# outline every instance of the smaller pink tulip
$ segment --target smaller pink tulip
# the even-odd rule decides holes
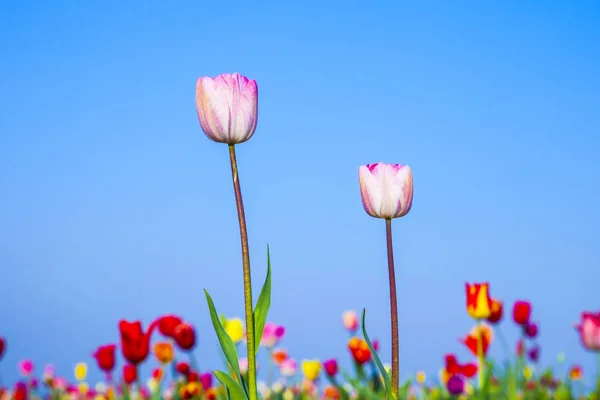
[[[579,331],[581,341],[584,347],[589,350],[596,351],[600,351],[600,313],[595,314],[588,312],[583,312],[581,315],[581,324],[574,327]]]
[[[19,369],[21,374],[26,377],[31,375],[33,373],[34,367],[33,362],[30,360],[24,360],[19,363]]]
[[[371,216],[376,218],[389,219],[403,217],[409,212],[412,206],[413,196],[413,179],[411,170],[408,165],[404,166],[397,164],[386,164],[381,162],[376,164],[371,164],[360,166],[359,171],[359,181],[362,201],[365,211]]]
[[[240,358],[239,360],[239,364],[240,372],[245,375],[247,373],[248,369],[248,359],[246,358]]]
[[[295,360],[288,358],[280,364],[280,372],[283,376],[287,377],[291,377],[292,376],[296,373],[297,369],[297,364]]]
[[[269,322],[265,324],[263,334],[261,340],[261,345],[268,348],[272,348],[277,345],[284,335],[285,333],[285,327],[274,323]]]
[[[355,333],[358,327],[358,318],[356,312],[352,310],[351,310],[344,312],[342,315],[342,319],[344,327],[351,333]]]

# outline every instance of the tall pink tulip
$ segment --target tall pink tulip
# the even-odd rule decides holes
[[[581,315],[581,324],[575,326],[579,333],[581,341],[584,347],[589,350],[596,351],[600,351],[600,313],[595,314],[588,312],[583,312]]]
[[[363,205],[366,212],[372,217],[388,219],[401,217],[407,214],[411,209],[413,197],[413,182],[411,169],[408,165],[404,166],[397,164],[387,164],[381,163],[364,165],[359,168],[359,180]]]
[[[389,282],[392,354],[392,371],[391,375],[392,393],[393,398],[398,398],[399,382],[399,346],[397,300],[392,238],[391,219],[403,217],[411,210],[413,198],[413,181],[411,169],[408,165],[404,166],[397,164],[387,164],[381,163],[364,165],[359,167],[359,180],[361,196],[364,209],[372,217],[386,219],[386,234]]]
[[[242,143],[250,139],[256,130],[258,107],[258,88],[255,80],[251,80],[237,73],[220,75],[215,78],[203,77],[198,79],[196,87],[196,104],[199,121],[202,129],[208,138],[219,143],[235,144]]]
[[[232,177],[239,223],[242,253],[245,311],[246,321],[248,373],[247,379],[249,400],[257,400],[255,329],[254,325],[250,261],[246,221],[235,149],[235,144],[242,143],[250,139],[256,130],[258,106],[258,91],[256,81],[249,79],[237,73],[220,75],[215,78],[203,77],[198,79],[196,87],[196,108],[201,127],[208,138],[216,142],[228,144]],[[207,292],[207,301],[212,302]]]

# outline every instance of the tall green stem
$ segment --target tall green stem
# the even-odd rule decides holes
[[[255,346],[255,341],[251,279],[250,262],[247,230],[241,190],[239,181],[238,170],[234,144],[229,144],[229,152],[234,190],[239,223],[242,252],[245,308],[247,343],[248,373],[248,387],[250,400],[258,400],[257,390],[256,371]]]
[[[398,399],[399,381],[399,346],[398,323],[397,297],[396,292],[396,286],[394,260],[393,252],[391,219],[386,219],[386,230],[387,252],[388,262],[389,282],[390,304],[391,326],[391,331],[392,353],[391,357],[392,363],[392,374],[391,378],[392,382],[392,395],[394,399]]]
[[[483,389],[485,373],[485,359],[483,349],[483,338],[482,325],[480,320],[478,320],[477,325],[477,349],[479,366],[478,381],[479,388],[482,392]]]

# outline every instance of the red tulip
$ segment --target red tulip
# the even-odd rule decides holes
[[[136,365],[144,361],[148,356],[150,349],[150,337],[156,325],[156,321],[151,325],[146,333],[143,332],[141,321],[129,322],[122,319],[119,324],[119,328],[121,339],[121,345],[123,356],[129,363]]]
[[[455,375],[463,376],[469,378],[471,378],[476,375],[478,368],[476,364],[472,363],[460,364],[454,354],[447,354],[445,357],[445,371],[448,378]]]
[[[180,349],[185,351],[189,351],[193,349],[195,345],[196,339],[194,328],[190,325],[184,322],[183,322],[174,327],[174,333],[173,338]]]
[[[516,349],[516,353],[518,357],[522,357],[525,351],[525,344],[523,339],[520,339],[517,343]]]
[[[531,304],[526,301],[516,301],[513,307],[513,319],[516,324],[524,326],[528,323],[531,315]]]
[[[324,362],[323,365],[325,371],[328,376],[333,377],[338,373],[338,364],[336,360],[335,359],[331,359]]]
[[[503,304],[500,300],[492,299],[490,308],[491,312],[490,316],[487,319],[487,321],[493,324],[496,324],[500,322],[503,316]]]
[[[465,338],[459,339],[472,353],[473,355],[478,356],[479,342],[479,338],[481,335],[481,344],[483,356],[486,356],[488,349],[493,338],[493,331],[488,325],[482,324],[474,327]]]
[[[363,365],[371,359],[371,353],[366,342],[364,340],[357,337],[354,337],[349,340],[348,344],[348,348],[350,351],[354,359],[359,365]]]
[[[0,337],[0,360],[1,360],[6,348],[6,340],[4,338]]]
[[[13,393],[13,399],[16,400],[27,400],[28,396],[28,389],[26,384],[22,382],[18,382],[15,386]]]
[[[198,373],[194,371],[190,371],[188,374],[187,379],[188,377],[188,382],[195,382],[199,380],[199,378]]]
[[[190,371],[190,367],[188,363],[184,362],[180,362],[176,364],[176,370],[179,374],[184,375],[188,375]]]
[[[158,329],[161,334],[165,336],[170,338],[174,338],[175,334],[175,327],[183,322],[181,318],[174,315],[166,315],[158,319]]]
[[[96,359],[99,369],[107,373],[111,373],[115,366],[115,355],[116,345],[112,344],[101,346],[91,355]]]
[[[136,381],[137,379],[137,365],[128,364],[123,367],[123,379],[126,384],[130,385]]]

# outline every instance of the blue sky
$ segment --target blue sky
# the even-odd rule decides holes
[[[236,216],[226,146],[208,141],[198,125],[194,99],[196,78],[237,71],[259,82],[259,120],[256,135],[237,150],[245,201],[256,295],[266,270],[266,244],[271,246],[273,269],[273,304],[270,319],[289,328],[283,345],[298,359],[338,357],[349,366],[341,312],[367,306],[370,335],[381,339],[383,358],[389,360],[387,276],[383,221],[372,219],[362,210],[357,175],[359,164],[381,161],[411,165],[416,191],[411,214],[394,222],[399,300],[402,379],[420,369],[436,373],[447,351],[471,360],[457,339],[472,327],[464,307],[464,281],[490,280],[493,295],[511,303],[516,299],[531,299],[540,329],[542,363],[552,363],[561,350],[592,375],[595,359],[582,350],[572,326],[581,311],[599,308],[597,240],[600,162],[599,114],[600,6],[595,2],[393,2],[323,1],[250,3],[194,1],[71,2],[7,1],[0,4],[0,110],[0,221],[0,283],[0,335],[7,336],[9,349],[0,366],[4,382],[15,380],[17,360],[30,357],[39,365],[52,361],[68,377],[75,362],[88,361],[95,346],[116,341],[118,319],[140,319],[146,323],[162,313],[178,313],[197,326],[200,345],[196,353],[204,369],[222,367],[202,290],[207,287],[222,314],[243,315],[241,259]],[[506,321],[502,330],[512,343],[518,332]],[[503,356],[498,342],[491,354]]]

